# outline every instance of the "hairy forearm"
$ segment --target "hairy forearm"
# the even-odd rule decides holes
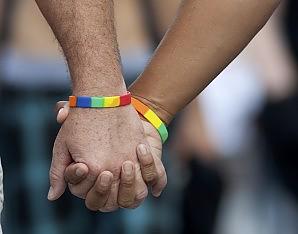
[[[130,88],[131,92],[144,102],[152,106],[165,122],[170,122],[172,117],[195,97],[234,59],[264,25],[280,2],[276,0],[215,0],[211,1],[207,0],[185,0],[180,8],[177,18],[167,33],[148,66],[140,77]]]
[[[82,1],[76,0],[36,0],[39,7],[52,29],[61,46],[67,61],[72,81],[74,95],[119,95],[125,93],[125,87],[121,73],[120,59],[114,25],[114,11],[113,0],[86,0]]]

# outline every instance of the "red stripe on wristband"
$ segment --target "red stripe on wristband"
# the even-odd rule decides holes
[[[131,95],[129,91],[126,95],[120,96],[120,106],[124,106],[130,104],[131,102]]]

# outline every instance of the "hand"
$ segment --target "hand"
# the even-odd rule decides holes
[[[132,167],[134,172],[133,163],[129,161],[123,162],[122,168],[119,188],[118,197],[118,203],[119,207],[126,208],[135,208],[139,206],[144,200],[148,194],[143,194],[135,195],[136,193],[135,188],[136,190],[134,173],[127,172],[126,167]],[[88,208],[95,211],[99,210],[105,212],[110,211],[106,206],[106,202],[111,194],[111,183],[113,176],[109,171],[105,171],[101,173],[92,189],[94,189],[97,195],[91,198],[88,202],[86,199],[86,204]],[[138,146],[138,157],[140,161],[143,175],[148,175],[147,180],[145,178],[145,182],[150,186],[150,182],[155,181],[156,195],[154,196],[159,196],[166,184],[166,180],[163,180],[162,177],[158,178],[157,169],[154,162],[152,154],[151,155],[148,147],[142,144]],[[88,167],[84,164],[78,163],[74,163],[67,167],[65,174],[65,179],[69,185],[75,185],[81,182],[87,176],[88,172]],[[147,147],[145,156],[141,152],[141,147]],[[78,169],[81,173],[77,174]]]
[[[147,184],[152,185],[152,192],[154,196],[159,196],[166,185],[167,181],[165,170],[160,159],[161,157],[161,141],[159,136],[153,126],[145,121],[142,121],[146,138],[148,140],[153,156],[152,156],[149,148],[144,145],[139,145],[137,151],[139,160],[141,164],[141,169],[137,164],[136,172],[137,176],[140,172],[140,168],[143,175],[143,179]],[[129,178],[124,172],[124,165],[128,166],[130,162],[125,162],[122,166],[122,170],[119,194],[118,197],[119,206],[132,208],[137,206],[145,199],[147,190],[140,192],[135,196],[133,191],[134,183],[126,183]],[[79,163],[73,164],[66,169],[65,177],[69,184],[70,189],[72,193],[77,194],[74,190],[75,186],[81,182],[82,178],[76,175],[77,170],[81,172],[77,174],[83,177],[89,173],[86,165]],[[59,102],[56,109],[60,109],[57,119],[60,123],[64,122],[70,112],[66,102]],[[86,199],[86,206],[92,209],[98,208],[104,211],[109,211],[107,202],[103,208],[101,208],[104,203],[102,201],[107,200],[98,194],[96,206],[93,201],[89,204],[88,199]],[[108,186],[101,185],[98,178],[94,187],[101,192],[105,191],[105,198],[109,195],[116,196],[114,191],[110,192]],[[98,177],[105,176],[112,177],[111,173],[105,171]],[[107,179],[105,180],[109,181],[112,179]],[[141,186],[135,186],[137,191],[137,187]],[[141,153],[145,151],[145,154]],[[132,177],[131,181],[133,181]]]
[[[64,173],[67,166],[72,162],[85,164],[88,168],[88,174],[86,178],[78,184],[72,186],[72,193],[77,196],[86,199],[87,207],[91,199],[96,196],[96,191],[92,188],[101,172],[108,170],[113,174],[113,180],[111,186],[111,193],[105,205],[111,210],[117,209],[117,198],[122,163],[128,160],[132,161],[136,168],[139,166],[136,151],[137,144],[145,143],[142,124],[135,110],[130,105],[125,107],[105,109],[84,109],[74,108],[69,111],[69,116],[63,124],[56,139],[53,152],[53,156],[50,174],[50,178],[51,188],[49,194],[49,200],[56,200],[64,191],[66,184],[64,180]],[[142,174],[135,170],[136,188],[136,194],[147,194],[147,187],[142,178]]]

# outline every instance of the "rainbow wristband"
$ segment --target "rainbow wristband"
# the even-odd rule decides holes
[[[128,105],[131,103],[131,96],[130,92],[127,92],[127,94],[122,96],[115,96],[105,97],[101,96],[97,97],[79,96],[69,96],[69,107],[73,108],[77,107],[78,108],[107,108],[123,106]]]
[[[163,143],[167,140],[168,136],[168,132],[166,126],[158,116],[148,107],[140,101],[132,97],[131,100],[131,102],[133,106],[139,114],[140,113],[146,119],[156,128],[159,133]]]

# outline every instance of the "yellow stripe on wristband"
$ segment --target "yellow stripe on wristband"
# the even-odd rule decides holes
[[[159,133],[163,143],[167,140],[168,136],[168,132],[166,126],[158,116],[147,106],[137,99],[132,97],[131,100],[131,102],[134,107],[138,113],[139,113],[153,125]]]
[[[120,105],[120,98],[109,97],[105,97],[104,99],[104,103],[103,106],[106,107],[116,107]]]
[[[101,96],[92,97],[88,96],[69,96],[69,106],[72,108],[107,108],[123,106],[128,105],[131,103],[131,95],[128,91],[127,94],[120,96],[111,96],[107,97]]]

